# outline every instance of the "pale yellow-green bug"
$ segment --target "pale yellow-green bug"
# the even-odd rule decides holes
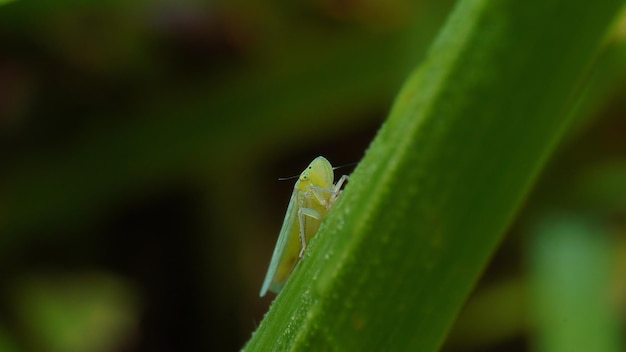
[[[304,253],[308,242],[316,233],[322,220],[336,200],[348,176],[344,175],[334,184],[334,173],[330,162],[322,156],[317,156],[300,175],[294,186],[282,227],[260,292],[261,297],[265,295],[268,290],[277,293],[281,290],[296,264]]]

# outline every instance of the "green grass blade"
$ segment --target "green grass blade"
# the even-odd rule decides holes
[[[449,327],[541,167],[568,125],[571,105],[576,98],[581,76],[589,65],[613,17],[622,5],[622,1],[606,1],[589,6],[585,1],[550,0],[539,2],[467,0],[459,2],[424,62],[405,85],[388,119],[353,175],[345,192],[310,245],[304,258],[247,346],[246,350],[360,351],[364,350],[433,351],[439,348]]]

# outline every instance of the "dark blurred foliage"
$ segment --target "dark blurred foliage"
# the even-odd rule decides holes
[[[278,177],[296,175],[314,156],[325,155],[335,166],[358,161],[383,120],[402,81],[419,61],[452,5],[451,1],[394,2],[321,0],[298,2],[99,1],[17,1],[0,7],[0,171],[0,351],[155,351],[238,350],[259,322],[273,297],[257,297],[293,184],[276,181]],[[590,91],[578,131],[572,132],[527,204],[525,215],[544,207],[560,207],[559,201],[591,204],[609,217],[623,240],[626,197],[621,203],[613,201],[626,173],[626,128],[623,117],[624,76],[623,35],[608,60],[616,60],[609,73],[598,72],[598,89]],[[475,350],[506,351],[527,350],[527,324],[514,314],[523,315],[523,247],[519,223],[498,252],[468,307],[490,291],[508,316],[510,327],[494,334],[489,317],[461,317],[448,348],[455,351]],[[464,318],[487,331],[482,339],[474,332],[463,335]]]

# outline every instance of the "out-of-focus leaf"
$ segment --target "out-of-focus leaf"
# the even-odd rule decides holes
[[[131,337],[138,321],[138,309],[136,299],[131,289],[120,279],[102,274],[68,275],[48,274],[24,279],[16,284],[14,293],[18,314],[29,335],[28,344],[36,351],[64,351],[71,352],[94,351],[110,351],[123,347]]]
[[[591,351],[604,352],[615,352],[624,350],[619,345],[619,320],[611,298],[613,253],[606,233],[583,217],[570,215],[561,215],[542,220],[532,238],[531,255],[533,309],[537,330],[536,346],[538,351],[561,352]]]

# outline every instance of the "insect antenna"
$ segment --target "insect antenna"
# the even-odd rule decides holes
[[[353,162],[355,163],[350,163],[338,166],[332,168],[333,171],[338,169],[351,166],[356,165],[359,163],[357,162]],[[293,175],[295,176],[283,177],[278,178],[278,181],[285,181],[298,178],[301,175]]]
[[[336,170],[342,168],[351,166],[356,165],[359,163],[357,162],[352,162],[354,163],[350,163],[338,166],[332,168],[332,170]]]
[[[294,179],[299,177],[299,175],[294,175],[296,176],[284,177],[278,178],[278,181],[284,181]]]

